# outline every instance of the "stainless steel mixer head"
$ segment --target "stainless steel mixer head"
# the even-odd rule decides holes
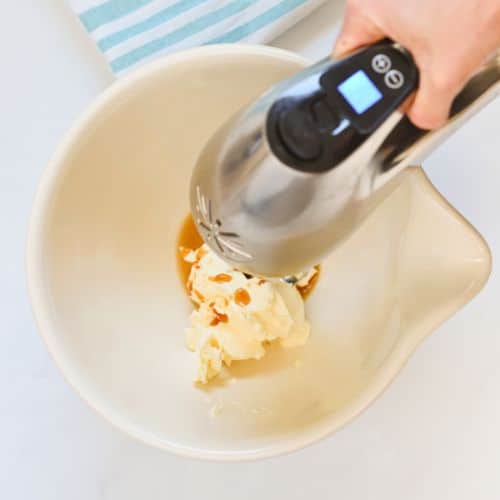
[[[494,57],[469,82],[455,100],[448,124],[438,131],[430,132],[416,128],[398,109],[403,101],[418,85],[418,72],[409,54],[397,44],[385,42],[368,48],[340,61],[326,60],[282,82],[231,119],[213,136],[199,157],[191,182],[191,207],[195,222],[205,242],[222,258],[240,270],[257,275],[272,277],[296,275],[318,263],[357,228],[366,217],[399,183],[404,168],[419,161],[471,116],[499,93],[500,69],[498,56]]]

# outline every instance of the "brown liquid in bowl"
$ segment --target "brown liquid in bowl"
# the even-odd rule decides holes
[[[186,286],[188,280],[192,265],[184,260],[184,253],[182,249],[192,250],[200,247],[204,243],[198,232],[192,217],[189,213],[184,220],[181,227],[177,241],[176,254],[177,258],[177,262],[180,279],[183,285]],[[313,291],[319,279],[321,272],[321,267],[319,266],[315,266],[318,272],[309,283],[306,287],[296,287],[304,299],[307,299]]]
[[[177,241],[176,251],[176,255],[179,274],[183,286],[186,286],[192,265],[184,260],[185,255],[181,249],[186,249],[193,250],[199,248],[203,243],[203,241],[197,230],[193,219],[191,215],[188,215],[184,220],[181,227]]]
[[[317,284],[321,274],[321,266],[316,264],[315,268],[317,272],[307,285],[304,287],[297,287],[297,289],[305,301],[310,295],[311,295],[315,288]]]

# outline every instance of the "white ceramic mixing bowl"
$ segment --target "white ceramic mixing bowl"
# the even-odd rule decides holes
[[[409,170],[405,181],[349,241],[324,262],[321,279],[307,306],[313,329],[311,341],[305,348],[286,351],[272,350],[262,362],[239,362],[232,369],[232,383],[218,383],[204,391],[193,386],[193,356],[184,347],[184,331],[191,308],[176,270],[176,240],[181,223],[188,212],[188,185],[191,169],[204,142],[229,115],[276,81],[302,68],[307,62],[287,52],[263,47],[213,46],[167,57],[116,83],[101,96],[65,137],[45,172],[34,204],[27,253],[29,287],[40,332],[62,373],[84,400],[123,431],[148,443],[187,456],[226,460],[239,460],[269,456],[297,449],[334,432],[369,405],[393,379],[421,340],[479,291],[490,273],[490,252],[481,237],[443,200],[418,169]]]

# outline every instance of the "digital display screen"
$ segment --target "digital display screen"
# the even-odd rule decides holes
[[[357,114],[361,114],[371,107],[383,98],[382,94],[379,90],[369,78],[363,70],[358,70],[337,87],[342,96],[344,97]]]

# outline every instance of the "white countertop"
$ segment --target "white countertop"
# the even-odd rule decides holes
[[[399,378],[376,404],[341,432],[323,442],[293,455],[253,464],[224,465],[198,462],[179,458],[132,441],[92,412],[69,388],[53,364],[36,332],[26,291],[23,257],[27,222],[31,203],[41,172],[64,131],[97,94],[114,79],[62,0],[16,0],[5,5],[0,20],[0,229],[0,316],[2,323],[0,358],[0,488],[3,497],[10,500],[171,499],[289,499],[320,498],[406,500],[429,499],[498,500],[500,493],[500,277],[495,270],[484,292],[444,326],[420,348]],[[500,255],[500,162],[498,158],[500,105],[499,99],[438,150],[426,163],[427,172],[449,199],[481,231],[489,243],[495,258]],[[279,40],[276,44],[318,59],[330,50],[339,9],[331,0],[327,5]]]

